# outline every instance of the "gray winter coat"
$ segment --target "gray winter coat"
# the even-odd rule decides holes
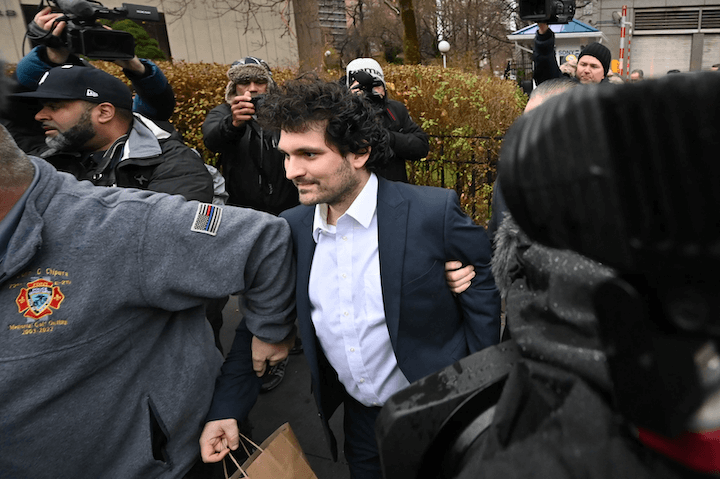
[[[98,188],[57,171],[41,159],[32,159],[40,177],[30,194],[0,269],[0,476],[15,478],[182,478],[199,456],[198,440],[222,361],[204,314],[204,300],[243,291],[249,307],[245,316],[250,330],[267,341],[279,341],[293,329],[287,321],[294,304],[294,269],[288,225],[282,219],[247,209],[224,207],[215,235],[192,231],[200,204],[177,196],[120,188]]]

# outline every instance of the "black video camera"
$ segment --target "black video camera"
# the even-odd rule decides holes
[[[351,86],[354,90],[362,91],[369,100],[374,103],[382,103],[384,100],[384,96],[376,92],[374,88],[378,86],[384,86],[381,81],[365,71],[360,70],[350,73],[349,83]],[[354,87],[352,86],[355,81],[359,84]]]
[[[127,32],[106,29],[96,21],[100,19],[119,20],[124,19],[154,21],[159,21],[158,8],[124,3],[121,8],[108,9],[98,2],[85,0],[52,0],[64,14],[58,21],[66,21],[67,25],[60,39],[54,36],[39,27],[34,21],[29,24],[27,34],[30,39],[53,48],[67,47],[74,54],[83,55],[93,59],[108,60],[128,60],[135,56],[135,44],[133,35]]]
[[[575,0],[520,0],[519,9],[519,15],[522,20],[552,24],[567,24],[573,19],[575,12]]]

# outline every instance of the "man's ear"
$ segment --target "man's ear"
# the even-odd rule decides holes
[[[114,119],[116,115],[116,111],[114,105],[107,102],[99,104],[96,108],[97,116],[96,118],[99,123],[104,124],[109,122]]]
[[[363,168],[367,162],[369,158],[371,150],[371,147],[368,146],[363,153],[351,153],[349,156],[350,162],[354,168],[358,170]]]

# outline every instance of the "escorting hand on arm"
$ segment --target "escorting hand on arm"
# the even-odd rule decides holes
[[[449,261],[445,263],[446,280],[451,290],[454,294],[460,294],[469,288],[471,284],[471,280],[476,276],[474,265],[463,266],[460,261]]]

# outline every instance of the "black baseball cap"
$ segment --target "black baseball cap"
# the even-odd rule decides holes
[[[117,78],[97,68],[73,65],[65,65],[48,70],[40,79],[37,90],[30,92],[13,94],[14,97],[36,98],[42,100],[82,100],[98,104],[108,102],[118,108],[132,110],[132,94],[127,85]]]

